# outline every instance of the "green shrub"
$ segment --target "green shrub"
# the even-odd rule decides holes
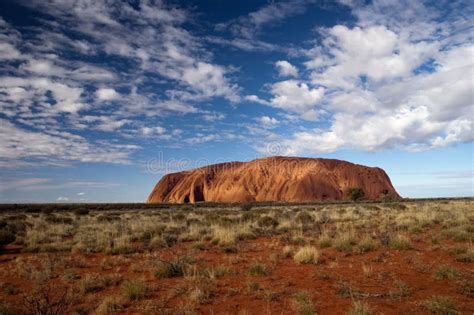
[[[356,245],[357,245],[357,240],[353,234],[348,232],[338,235],[334,241],[334,247],[338,250],[342,252],[352,252],[352,247]]]
[[[370,237],[368,235],[360,240],[357,246],[359,252],[362,253],[363,253],[374,250],[377,248],[377,242]]]
[[[316,312],[313,304],[311,300],[306,292],[298,292],[300,293],[296,293],[293,297],[297,311],[298,315],[311,315],[316,314]]]
[[[250,275],[255,275],[266,276],[268,273],[266,266],[258,263],[254,264],[250,267],[249,272]]]
[[[191,245],[192,249],[200,250],[204,250],[206,248],[206,244],[202,242],[195,242],[192,246]]]
[[[295,221],[302,224],[309,224],[313,222],[314,220],[312,216],[307,212],[306,211],[302,211],[298,213],[295,218]]]
[[[463,246],[457,246],[453,247],[448,250],[449,254],[453,255],[457,255],[466,254],[468,252],[468,248]]]
[[[167,278],[178,277],[183,276],[185,272],[189,266],[187,259],[183,258],[178,258],[170,262],[162,261],[158,264],[158,267],[154,274],[155,274],[155,277],[160,278]]]
[[[146,284],[143,280],[128,280],[123,283],[122,288],[122,292],[125,298],[130,301],[137,301],[143,299],[146,295],[148,291],[148,288]]]
[[[273,228],[277,227],[279,223],[275,218],[268,216],[264,216],[260,218],[259,218],[257,222],[257,225],[262,228]]]
[[[49,215],[50,214],[52,214],[53,210],[53,208],[49,208],[50,207],[46,208],[43,208],[41,211],[41,213]]]
[[[248,290],[253,292],[256,291],[260,290],[261,288],[260,284],[256,282],[252,281],[248,282],[247,283],[247,288]]]
[[[352,188],[348,189],[348,194],[351,200],[353,201],[357,201],[363,199],[365,195],[365,192],[360,188]]]
[[[318,241],[320,247],[323,248],[331,247],[332,245],[332,240],[331,238],[327,236],[322,236]]]
[[[82,278],[79,284],[79,289],[80,293],[84,294],[102,291],[105,287],[106,286],[102,278],[101,279],[98,275],[92,274],[88,274],[90,275],[86,275],[83,279]]]
[[[88,215],[90,211],[88,209],[82,208],[78,208],[80,209],[76,209],[74,212],[74,214],[80,216],[84,215]]]
[[[72,224],[74,220],[72,218],[65,216],[57,216],[53,214],[50,214],[45,216],[45,221],[49,223],[58,224]]]
[[[442,265],[436,270],[435,275],[435,279],[440,280],[446,279],[455,280],[460,278],[461,276],[461,274],[455,269],[451,267],[446,265]]]
[[[16,238],[14,234],[8,231],[0,230],[0,248],[5,246],[9,244],[14,242]]]
[[[163,234],[162,237],[163,241],[165,242],[168,247],[170,247],[177,243],[178,239],[178,236],[174,234]]]
[[[240,208],[243,211],[250,211],[252,209],[252,205],[248,203],[244,204],[242,204]]]
[[[123,310],[124,306],[123,304],[125,304],[119,298],[115,297],[105,297],[99,305],[95,311],[96,314],[101,315],[108,315]]]
[[[396,236],[390,240],[389,245],[391,248],[401,250],[408,250],[413,248],[411,242],[409,238],[403,235],[398,235]]]
[[[427,309],[434,314],[445,315],[455,314],[459,314],[459,313],[456,306],[450,297],[444,296],[433,296],[430,300],[426,300],[424,304]]]
[[[471,263],[474,262],[474,251],[470,251],[472,250],[465,252],[467,253],[460,254],[456,257],[456,261],[467,263]]]

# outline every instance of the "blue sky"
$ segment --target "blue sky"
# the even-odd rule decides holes
[[[0,2],[0,202],[142,202],[163,174],[206,164],[276,155],[336,158],[385,169],[397,190],[405,197],[474,196],[473,127],[474,84],[473,5],[470,1],[295,1],[131,1],[53,0],[11,1]]]

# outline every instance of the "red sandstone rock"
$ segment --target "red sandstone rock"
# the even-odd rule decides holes
[[[364,191],[366,199],[373,200],[388,196],[396,199],[400,198],[386,173],[381,168],[363,166],[344,161],[332,159],[288,157],[269,157],[246,162],[233,162],[216,164],[181,172],[168,174],[162,177],[148,197],[147,203],[192,203],[204,201],[209,202],[226,202],[230,203],[241,202],[266,201],[305,202],[331,200],[349,200],[348,192],[349,188],[360,188]]]

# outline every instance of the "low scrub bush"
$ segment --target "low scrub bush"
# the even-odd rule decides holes
[[[262,228],[276,228],[279,224],[279,223],[275,218],[268,216],[263,216],[257,220],[257,225]]]
[[[433,296],[433,297],[429,299],[424,302],[424,306],[431,312],[435,314],[444,315],[459,314],[459,313],[455,304],[450,297],[444,296]]]
[[[200,250],[204,250],[206,248],[206,244],[203,242],[197,242],[191,245],[192,249]]]
[[[20,308],[21,310],[16,314],[41,314],[52,315],[67,314],[67,311],[73,303],[73,299],[71,293],[67,287],[47,285],[43,284],[36,287],[33,291],[26,294],[19,303]]]
[[[357,245],[357,248],[360,253],[363,253],[371,251],[376,249],[378,245],[378,243],[370,237],[368,236],[366,236],[362,238]]]
[[[242,211],[250,211],[252,209],[252,205],[247,203],[248,204],[242,204],[240,208]]]
[[[306,211],[301,211],[296,215],[295,220],[298,223],[305,224],[309,224],[313,223],[314,220],[312,216]]]
[[[170,261],[172,262],[160,261],[157,268],[155,272],[155,277],[160,278],[166,278],[179,277],[184,275],[187,270],[189,266],[189,261],[185,258],[177,258],[177,259]]]
[[[318,243],[321,248],[324,248],[331,247],[333,242],[332,243],[332,239],[329,236],[325,235],[323,235],[319,238]]]
[[[79,216],[88,215],[90,211],[87,209],[83,208],[79,208],[79,209],[74,210],[74,214]]]
[[[350,188],[348,191],[348,195],[351,200],[354,201],[358,201],[364,198],[365,194],[363,190],[360,188]]]
[[[122,288],[122,292],[124,297],[129,301],[136,301],[140,300],[144,298],[148,292],[149,288],[143,280],[128,280],[123,283]]]
[[[461,274],[455,269],[451,267],[446,265],[441,265],[443,266],[439,266],[435,273],[435,279],[440,280],[446,279],[455,280],[460,278]]]
[[[78,287],[81,294],[93,293],[94,292],[102,291],[106,286],[103,279],[98,275],[94,274],[89,274],[82,278],[81,280]]]
[[[118,312],[124,309],[124,302],[121,298],[115,297],[105,297],[96,309],[95,313],[99,315],[107,315],[112,314],[116,312]]]
[[[301,315],[311,315],[316,314],[316,311],[312,302],[309,296],[306,292],[298,292],[300,293],[296,293],[293,297],[293,299],[297,313]]]
[[[391,248],[399,250],[408,250],[413,248],[410,240],[408,237],[400,234],[398,234],[390,240],[389,245]]]
[[[8,231],[0,230],[0,248],[1,248],[9,244],[14,242],[16,238],[14,234]]]
[[[249,272],[250,275],[255,275],[266,276],[268,273],[266,266],[262,264],[257,263],[255,264],[254,264],[250,267]]]
[[[354,233],[348,232],[337,236],[334,242],[334,247],[340,251],[345,252],[351,252],[353,247],[357,244],[357,240],[353,234]]]

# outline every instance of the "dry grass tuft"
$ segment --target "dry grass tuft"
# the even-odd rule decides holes
[[[398,234],[390,240],[389,245],[391,248],[399,250],[409,250],[413,248],[412,244],[410,240],[407,236],[400,234]]]
[[[352,308],[348,311],[347,315],[369,315],[373,314],[372,310],[370,308],[366,303],[359,301],[355,301],[353,304]]]
[[[318,262],[319,254],[318,250],[315,247],[311,246],[305,246],[298,249],[298,250],[293,257],[296,262],[302,264],[311,264],[309,263],[315,264]]]
[[[147,285],[144,280],[128,280],[123,283],[122,288],[122,293],[124,297],[127,301],[137,301],[142,299],[145,298],[146,294],[148,293],[149,289]]]
[[[455,304],[450,297],[444,296],[433,296],[433,297],[429,299],[424,302],[424,305],[431,313],[441,315],[452,315],[459,314],[459,313]]]

